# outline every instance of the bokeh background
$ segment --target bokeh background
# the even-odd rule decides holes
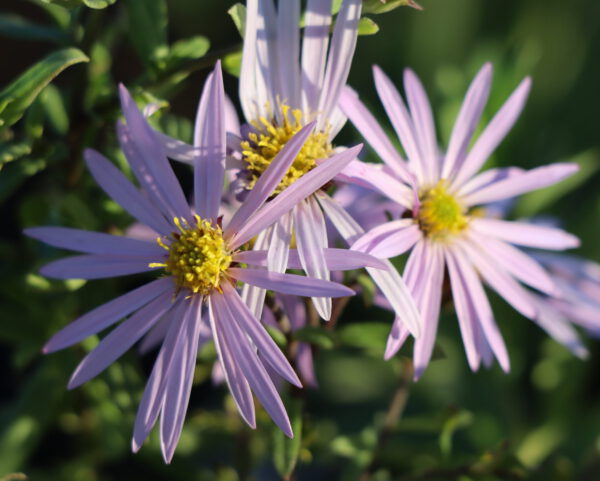
[[[405,386],[407,358],[400,356],[386,364],[381,358],[391,315],[354,298],[334,329],[313,333],[320,389],[291,394],[291,410],[303,405],[304,419],[300,444],[286,443],[263,412],[255,432],[243,425],[224,386],[213,386],[209,377],[214,354],[209,347],[200,357],[185,429],[172,465],[164,466],[155,433],[137,456],[130,453],[130,439],[136,407],[154,356],[130,352],[98,378],[71,392],[65,386],[76,363],[98,342],[94,338],[60,353],[44,356],[39,352],[45,340],[77,315],[142,282],[136,277],[97,281],[49,281],[35,273],[42,264],[64,253],[23,237],[24,226],[54,224],[118,233],[130,226],[130,218],[100,191],[82,165],[82,149],[94,147],[124,166],[116,147],[113,129],[119,114],[115,86],[120,81],[134,89],[140,102],[165,101],[157,121],[166,132],[189,141],[193,116],[203,79],[217,58],[224,57],[228,71],[235,71],[241,39],[227,11],[234,2],[213,0],[121,0],[99,11],[84,6],[69,10],[36,1],[3,0],[0,5],[0,88],[45,56],[68,45],[81,49],[92,61],[70,67],[42,92],[18,123],[0,132],[0,152],[4,165],[0,173],[0,280],[0,477],[20,471],[33,480],[277,480],[297,455],[298,466],[292,478],[300,480],[599,480],[600,476],[600,343],[588,338],[589,360],[580,361],[492,294],[499,325],[508,345],[513,370],[505,376],[497,366],[474,374],[468,368],[451,304],[444,308],[436,358],[417,385]],[[533,91],[524,113],[489,164],[532,167],[555,161],[578,161],[582,171],[566,184],[525,197],[513,207],[513,216],[554,215],[583,241],[576,254],[600,261],[600,170],[600,93],[600,3],[595,0],[422,0],[423,12],[404,7],[371,18],[381,27],[377,34],[360,37],[349,82],[385,122],[372,85],[371,64],[379,64],[399,85],[403,68],[410,66],[420,75],[434,103],[441,145],[445,144],[468,83],[485,60],[495,63],[494,85],[484,119],[489,119],[525,75],[533,76]],[[391,430],[382,429],[390,401],[401,406],[404,396],[408,398],[400,422]],[[338,142],[359,142],[356,132],[347,125]],[[238,80],[228,74],[225,86],[234,99]],[[6,145],[22,144],[21,154],[6,154]],[[181,179],[189,184],[189,171],[178,169]],[[410,345],[401,352],[410,356]]]

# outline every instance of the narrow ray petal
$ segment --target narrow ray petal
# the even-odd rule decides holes
[[[294,221],[297,247],[301,263],[303,269],[309,277],[328,281],[330,276],[323,250],[327,245],[327,236],[324,217],[315,199],[310,198],[300,202],[294,210]],[[332,304],[331,298],[323,297],[313,298],[314,306],[321,317],[326,320],[330,320]]]
[[[225,121],[224,116],[225,104],[223,80],[220,61],[218,60],[214,70],[210,75],[205,83],[196,115],[194,138],[194,145],[200,152],[194,159],[194,203],[196,212],[202,219],[216,219],[218,215],[224,182],[226,141],[225,140]]]
[[[135,255],[153,255],[158,257],[164,255],[164,250],[155,242],[149,242],[126,237],[62,227],[36,227],[25,229],[24,233],[30,237],[34,238],[52,246],[70,250],[94,254]]]
[[[46,277],[61,279],[96,279],[148,272],[151,270],[149,264],[157,261],[156,256],[150,255],[125,255],[121,256],[104,254],[93,254],[89,255],[82,255],[69,257],[51,262],[42,267],[39,272]]]
[[[162,316],[172,306],[171,301],[172,296],[171,292],[166,292],[142,308],[112,331],[82,360],[75,370],[69,381],[68,388],[73,389],[93,378],[105,369],[123,354],[149,330]]]
[[[253,269],[230,268],[228,272],[234,278],[240,281],[253,285],[278,292],[308,297],[339,297],[350,296],[356,294],[353,290],[340,284],[330,281],[321,280],[298,275],[277,273],[263,270]]]
[[[395,257],[407,251],[417,242],[422,238],[422,234],[419,228],[412,219],[399,219],[401,220],[391,221],[374,228],[358,239],[350,248],[368,253],[376,257],[383,258]]]
[[[580,243],[577,237],[561,229],[552,227],[519,222],[482,218],[472,219],[471,227],[479,233],[497,238],[510,243],[523,246],[555,250],[563,250],[578,247]]]

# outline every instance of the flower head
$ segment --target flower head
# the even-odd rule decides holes
[[[470,86],[452,132],[447,152],[439,152],[431,107],[421,83],[411,70],[405,71],[404,80],[408,108],[387,76],[378,67],[374,68],[375,87],[408,158],[402,157],[352,90],[348,87],[341,96],[340,107],[384,162],[383,166],[354,161],[340,174],[345,180],[379,192],[404,209],[401,215],[372,229],[353,244],[353,248],[381,257],[392,257],[411,251],[403,274],[424,318],[423,334],[414,343],[415,376],[419,376],[428,364],[435,341],[444,279],[448,275],[469,364],[474,370],[495,355],[503,369],[509,370],[508,354],[482,285],[482,279],[524,316],[537,319],[536,299],[519,282],[551,295],[556,292],[556,285],[539,263],[512,245],[561,250],[579,245],[575,237],[559,229],[484,217],[486,205],[554,184],[578,170],[575,164],[556,164],[526,171],[515,168],[497,168],[477,174],[488,157],[509,131],[519,116],[530,88],[529,78],[522,82],[469,149],[469,145],[482,113],[490,91],[492,66],[486,63]],[[398,318],[388,340],[386,358],[395,354],[410,333]]]
[[[117,127],[121,146],[140,185],[136,188],[109,160],[89,149],[85,154],[87,166],[100,186],[138,221],[157,233],[157,242],[57,227],[30,228],[25,233],[51,245],[85,253],[47,264],[40,272],[50,277],[95,279],[160,270],[160,277],[87,313],[53,336],[43,350],[52,352],[69,346],[114,324],[127,316],[77,367],[68,386],[73,388],[96,376],[148,332],[163,341],[140,404],[134,429],[133,450],[139,449],[160,415],[162,449],[166,462],[171,460],[180,435],[190,394],[198,346],[212,337],[230,390],[244,420],[251,426],[256,426],[252,390],[278,426],[290,437],[292,432],[285,409],[265,366],[299,387],[300,381],[285,357],[243,301],[235,288],[238,282],[286,294],[332,298],[354,294],[351,289],[325,279],[313,279],[264,268],[266,251],[245,251],[249,242],[331,178],[357,155],[358,148],[350,149],[334,157],[325,165],[317,166],[270,202],[266,203],[312,132],[315,123],[310,123],[297,132],[275,156],[245,200],[222,228],[220,212],[225,170],[225,104],[220,64],[207,80],[199,105],[193,158],[194,172],[194,204],[191,208],[167,160],[162,138],[152,130],[124,86],[120,92],[126,122]],[[382,264],[364,253],[344,257],[335,249],[323,251],[324,260],[339,269]],[[299,263],[297,251],[289,250],[290,266]]]

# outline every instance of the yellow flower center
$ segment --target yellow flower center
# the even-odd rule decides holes
[[[243,159],[246,164],[249,175],[246,187],[250,191],[275,157],[291,138],[304,126],[303,115],[300,110],[292,109],[284,104],[280,105],[282,124],[271,114],[269,118],[261,117],[256,121],[250,122],[256,132],[250,132],[245,140],[241,144]],[[332,147],[329,141],[329,131],[312,132],[274,192],[274,195],[278,194],[316,166],[316,160],[326,158],[332,153]]]
[[[468,224],[468,220],[463,208],[453,195],[448,193],[446,189],[445,181],[441,180],[436,186],[426,191],[421,198],[421,202],[418,214],[418,222],[421,229],[427,237],[444,238],[452,234],[457,234],[466,228]]]
[[[175,218],[174,221],[180,232],[173,232],[170,245],[166,245],[159,237],[156,242],[168,251],[168,257],[165,263],[152,263],[149,267],[162,267],[173,276],[178,287],[188,289],[194,293],[207,294],[214,289],[218,289],[221,281],[232,261],[231,253],[229,252],[220,227],[215,227],[208,221],[195,216],[196,225],[191,225],[184,219]]]

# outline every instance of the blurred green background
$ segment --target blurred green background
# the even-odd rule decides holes
[[[0,379],[0,480],[8,473],[22,472],[33,480],[277,480],[297,455],[296,480],[600,480],[600,347],[589,339],[590,358],[584,363],[492,295],[496,316],[509,348],[513,371],[505,376],[497,366],[474,374],[468,370],[452,306],[446,306],[440,327],[440,355],[416,385],[405,388],[406,360],[402,355],[386,364],[381,358],[391,315],[353,299],[334,332],[316,337],[319,390],[295,395],[289,406],[305,405],[301,444],[286,443],[263,412],[260,416],[256,432],[244,427],[225,388],[211,385],[210,371],[214,355],[210,349],[201,355],[183,436],[171,466],[163,465],[156,434],[137,456],[130,453],[130,440],[135,412],[153,357],[130,352],[98,378],[71,392],[65,386],[76,363],[98,342],[94,338],[58,354],[41,356],[43,341],[79,314],[140,283],[141,278],[80,282],[49,281],[35,274],[39,266],[63,253],[22,237],[22,228],[33,225],[61,225],[120,233],[131,220],[95,186],[82,164],[82,149],[92,146],[124,165],[115,145],[114,124],[119,114],[115,88],[118,81],[132,88],[140,101],[165,101],[158,122],[166,132],[188,140],[199,92],[209,68],[222,55],[229,70],[234,70],[241,39],[227,12],[232,1],[152,0],[120,0],[104,9],[64,8],[27,0],[3,0],[0,6],[0,88],[52,51],[77,46],[91,61],[69,67],[41,93],[17,123],[0,131],[0,232],[0,338],[3,373]],[[421,76],[435,107],[441,145],[445,144],[469,81],[485,60],[494,62],[494,85],[484,119],[489,119],[525,75],[533,76],[533,91],[523,115],[490,163],[528,167],[566,160],[579,162],[582,170],[568,186],[525,197],[515,208],[514,216],[553,214],[584,241],[577,253],[599,262],[600,102],[600,2],[593,0],[422,0],[423,12],[404,7],[371,18],[381,27],[378,34],[360,37],[349,82],[384,120],[372,86],[371,64],[379,64],[399,85],[403,68],[410,66]],[[407,393],[411,391],[400,423],[388,432],[380,430],[390,401]],[[338,143],[359,142],[356,132],[347,125]],[[228,74],[225,87],[235,99],[238,79]],[[177,170],[186,179],[186,169]]]

